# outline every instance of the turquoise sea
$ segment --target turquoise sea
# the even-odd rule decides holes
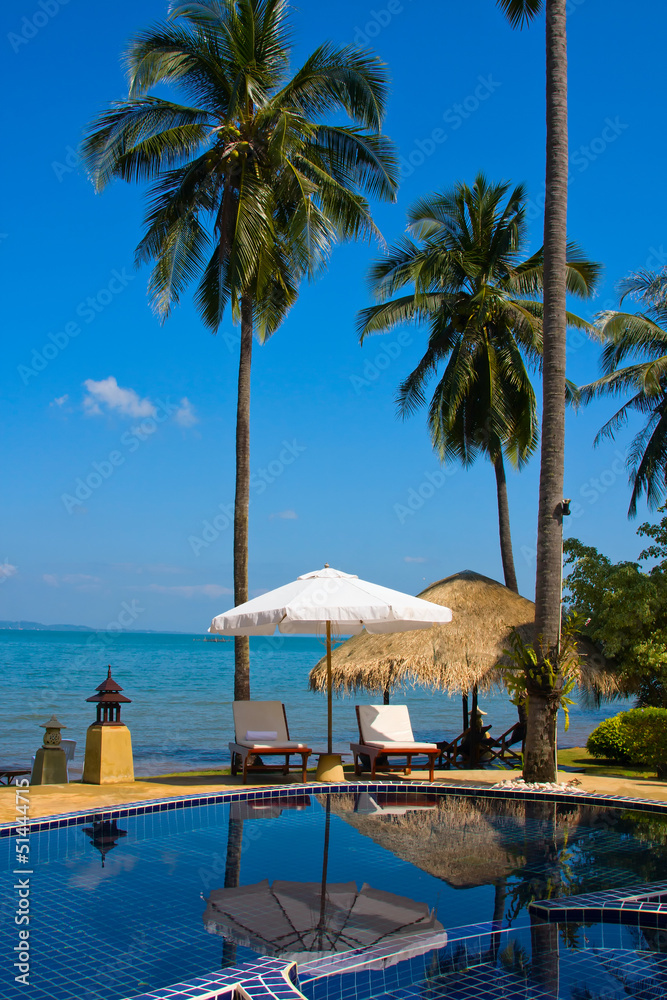
[[[54,713],[68,727],[62,736],[77,740],[75,763],[81,764],[87,726],[95,719],[95,707],[85,701],[105,678],[108,666],[132,703],[123,708],[122,717],[131,730],[137,775],[146,775],[229,764],[228,740],[232,737],[233,641],[212,642],[195,635],[91,632],[1,631],[0,638],[1,761],[10,763],[27,761],[41,743],[43,732],[38,726]],[[314,637],[251,638],[251,694],[254,699],[277,699],[285,702],[292,738],[308,741],[315,750],[326,748],[326,697],[307,691],[308,672],[325,652],[322,642]],[[417,738],[439,739],[456,736],[461,730],[461,697],[410,687],[392,699],[408,705]],[[589,711],[577,704],[570,712],[570,730],[565,734],[561,714],[559,740],[560,746],[581,746],[600,719],[621,710],[627,703],[618,702]],[[355,702],[382,700],[377,696],[359,695],[334,700],[334,729],[336,748],[343,751],[356,736]],[[516,720],[516,711],[502,691],[480,698],[494,733],[501,733]]]

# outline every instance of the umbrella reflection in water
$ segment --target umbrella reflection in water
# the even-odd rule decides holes
[[[331,812],[330,802],[327,797],[322,877],[320,882],[273,881],[213,890],[209,895],[203,919],[207,930],[261,954],[282,957],[289,961],[308,961],[326,954],[372,949],[374,953],[365,964],[367,968],[382,968],[447,945],[447,935],[433,912],[426,904],[364,885],[359,888],[355,882],[327,883]]]

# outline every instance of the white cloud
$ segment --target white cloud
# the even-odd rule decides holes
[[[174,414],[174,421],[179,425],[183,427],[191,427],[198,423],[199,419],[194,411],[193,406],[186,396],[180,400],[180,405]]]
[[[154,584],[143,587],[136,587],[131,589],[153,592],[182,597],[188,599],[199,597],[204,597],[215,599],[232,593],[231,589],[215,584],[209,584],[186,586],[169,586]]]
[[[71,585],[88,584],[92,583],[97,584],[102,583],[102,580],[98,577],[87,574],[67,574],[62,577],[63,582]]]
[[[88,392],[83,402],[85,412],[89,415],[101,415],[103,406],[112,411],[117,411],[122,415],[136,418],[155,416],[157,412],[156,408],[149,398],[140,398],[137,392],[130,388],[124,388],[119,386],[115,377],[111,376],[99,381],[88,379],[83,383]]]
[[[11,564],[5,559],[4,563],[0,563],[0,582],[1,582],[16,574],[17,570],[16,566]]]
[[[167,564],[150,564],[142,565],[128,562],[124,563],[111,564],[111,569],[117,571],[128,572],[138,574],[146,573],[163,574],[173,574],[175,575],[188,574],[192,572],[190,568],[169,565]]]
[[[43,574],[42,579],[48,585],[54,587],[58,587],[62,584],[72,586],[76,589],[82,591],[88,591],[97,590],[103,582],[101,578],[88,574],[66,574],[60,577],[54,574]]]
[[[299,518],[295,511],[291,509],[288,509],[283,511],[271,513],[269,516],[270,520],[276,519],[295,520]]]
[[[69,398],[69,394],[64,394],[63,396],[55,398],[50,405],[55,406],[61,408],[68,402]]]
[[[405,556],[403,560],[407,563],[424,563],[427,561],[426,557],[421,557]]]

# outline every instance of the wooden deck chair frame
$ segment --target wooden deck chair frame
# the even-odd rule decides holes
[[[522,763],[523,746],[525,738],[525,725],[517,722],[498,737],[484,742],[484,749],[491,755],[490,760],[497,760],[511,768],[514,763]],[[511,749],[520,742],[521,750]]]
[[[435,744],[423,744],[422,748],[418,748],[408,745],[416,741],[406,740],[403,746],[399,741],[389,746],[373,746],[364,740],[362,724],[360,716],[360,706],[355,706],[360,738],[358,743],[351,743],[350,747],[354,756],[354,774],[359,776],[364,768],[361,758],[365,757],[369,758],[371,778],[375,779],[378,758],[397,756],[406,758],[406,765],[391,766],[388,762],[382,766],[389,771],[402,771],[407,775],[411,774],[413,757],[426,756],[428,760],[429,780],[434,781],[435,760],[441,752]],[[381,709],[387,706],[376,706]]]
[[[229,743],[229,747],[231,758],[231,775],[236,776],[239,770],[237,759],[240,757],[243,783],[247,784],[247,774],[252,773],[259,773],[280,772],[284,775],[288,774],[290,770],[301,770],[302,781],[305,783],[307,779],[307,764],[308,758],[313,752],[311,748],[304,744],[296,746],[284,746],[292,742],[290,738],[289,729],[284,703],[272,702],[248,702],[256,705],[267,704],[280,705],[284,722],[286,737],[281,747],[280,742],[268,744],[258,741],[252,746],[247,746],[243,743],[234,741]],[[284,763],[277,764],[249,763],[253,757],[284,757]],[[290,759],[293,755],[301,758],[300,764],[291,764]],[[236,741],[240,735],[235,731]]]
[[[467,729],[461,733],[452,741],[443,740],[436,743],[439,750],[439,755],[438,762],[441,767],[464,769],[465,763],[462,759],[459,763],[458,758],[463,756],[462,744],[468,733]]]

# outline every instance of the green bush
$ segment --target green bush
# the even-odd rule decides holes
[[[621,726],[624,739],[627,743],[632,762],[646,765],[656,770],[658,777],[667,777],[667,708],[646,707],[622,713],[617,717]]]
[[[589,736],[586,745],[588,752],[594,756],[621,763],[628,763],[631,759],[630,747],[625,731],[621,728],[620,715],[618,715],[601,722]]]

